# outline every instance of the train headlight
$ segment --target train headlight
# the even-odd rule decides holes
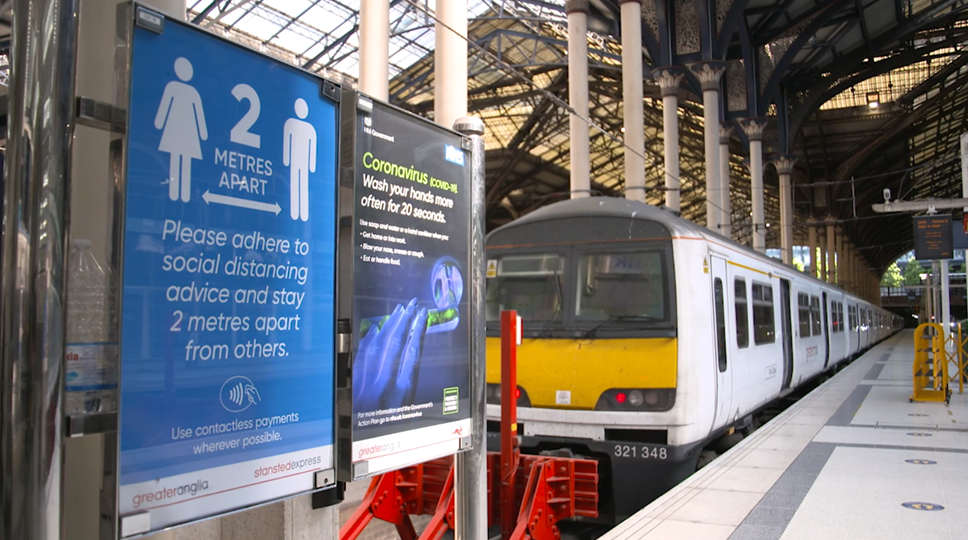
[[[488,383],[486,386],[486,402],[489,404],[500,404],[501,400],[501,385]]]
[[[486,386],[486,402],[489,404],[493,404],[500,405],[502,393],[500,384],[496,384],[488,383]],[[522,387],[518,386],[515,390],[515,399],[516,397],[518,407],[532,407],[531,402],[527,393]]]
[[[596,410],[620,411],[668,411],[675,405],[676,392],[675,388],[653,389],[633,389],[619,388],[606,390],[600,397],[595,407]]]

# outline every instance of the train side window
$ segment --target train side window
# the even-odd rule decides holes
[[[715,306],[718,352],[718,366],[720,372],[725,372],[727,368],[727,353],[724,303],[725,303],[723,282],[720,278],[716,278],[714,282]]]
[[[822,335],[823,331],[823,326],[820,307],[820,299],[815,296],[810,296],[810,316],[813,329],[813,335]]]
[[[737,278],[734,282],[734,290],[736,317],[736,324],[737,346],[740,348],[746,348],[749,344],[749,333],[747,291],[745,280]]]
[[[810,309],[809,298],[808,294],[800,293],[798,295],[798,313],[800,337],[802,338],[811,337]]]
[[[850,331],[856,330],[858,326],[857,319],[857,306],[848,306],[849,327]]]
[[[837,333],[842,332],[843,318],[842,307],[842,303],[838,302],[832,302],[833,326],[833,333]]]
[[[772,285],[753,282],[752,287],[753,320],[754,330],[754,340],[757,345],[762,344],[775,343],[775,327],[773,297]]]

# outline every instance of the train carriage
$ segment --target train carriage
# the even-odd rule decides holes
[[[888,312],[663,210],[639,202],[608,198],[583,198],[553,204],[491,232],[487,239],[488,401],[489,437],[496,437],[499,418],[500,370],[499,315],[503,309],[515,309],[524,321],[523,340],[518,352],[518,417],[523,453],[566,452],[598,459],[606,491],[600,493],[602,521],[615,522],[624,519],[696,470],[702,452],[737,439],[733,432],[749,429],[755,412],[814,377],[830,370],[890,333],[874,326],[875,319],[895,321]]]

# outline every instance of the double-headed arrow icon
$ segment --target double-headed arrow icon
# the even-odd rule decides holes
[[[277,215],[281,212],[281,207],[276,203],[271,204],[262,202],[253,201],[245,199],[222,195],[213,194],[206,190],[202,196],[207,205],[212,203],[238,207],[273,213]]]

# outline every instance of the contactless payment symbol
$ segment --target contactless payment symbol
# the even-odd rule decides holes
[[[249,406],[257,404],[262,401],[261,397],[257,389],[249,378],[242,376],[233,376],[223,383],[220,393],[220,400],[223,407],[230,412],[241,412],[247,409]]]

